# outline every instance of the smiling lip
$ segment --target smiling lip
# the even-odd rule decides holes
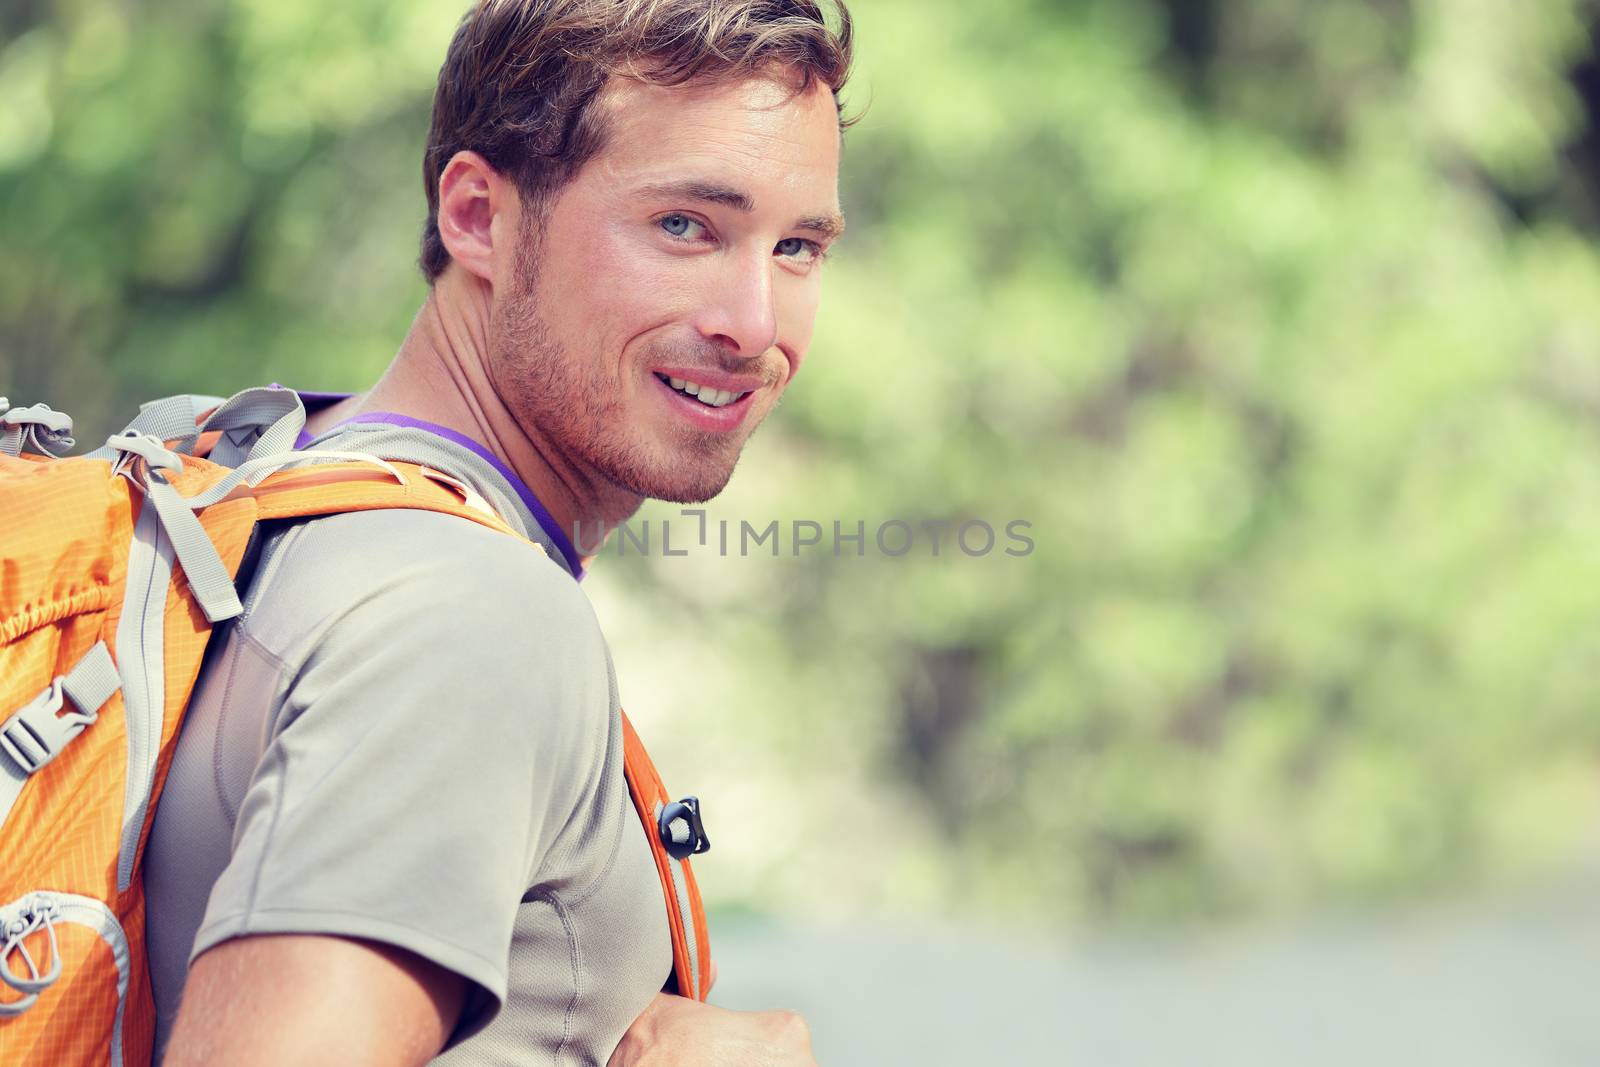
[[[668,403],[672,405],[678,413],[699,429],[712,432],[727,432],[738,428],[752,408],[753,390],[728,404],[721,407],[712,407],[674,389],[654,372],[651,377]],[[718,376],[701,384],[721,388],[713,384],[717,380],[729,380],[727,376]]]
[[[679,378],[719,390],[740,393],[753,392],[760,389],[768,383],[762,378],[744,375],[732,375],[712,370],[665,366],[653,368],[653,373],[670,378]]]

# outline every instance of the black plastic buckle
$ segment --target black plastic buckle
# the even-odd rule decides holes
[[[658,819],[658,830],[660,839],[667,852],[675,859],[680,860],[709,851],[710,842],[701,820],[699,797],[687,796],[681,800],[665,805]]]

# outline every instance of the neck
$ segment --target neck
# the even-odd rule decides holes
[[[488,367],[492,291],[489,284],[453,265],[438,279],[420,309],[390,366],[373,387],[311,415],[307,430],[317,436],[342,421],[368,412],[390,412],[441,425],[478,441],[518,475],[573,541],[588,551],[584,564],[598,552],[612,531],[639,508],[643,498],[607,482],[532,426],[521,423],[496,391]]]

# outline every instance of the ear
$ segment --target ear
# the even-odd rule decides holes
[[[519,206],[515,187],[495,170],[481,155],[471,151],[459,151],[451,158],[440,177],[437,221],[441,239],[452,260],[474,276],[492,282],[496,274],[494,262],[496,239],[514,232],[515,212]]]

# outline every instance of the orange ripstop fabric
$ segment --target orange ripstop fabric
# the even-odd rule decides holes
[[[0,457],[0,657],[0,717],[28,703],[102,640],[114,647],[135,508],[126,480],[110,478],[109,464],[48,462]],[[109,902],[115,900],[115,865],[126,767],[119,692],[100,711],[100,720],[27,783],[0,832],[0,905],[33,891],[67,889]],[[65,984],[62,997],[40,997],[34,1008],[19,1016],[0,1019],[0,1063],[105,1063],[118,1000],[112,949],[87,927],[62,924],[56,934],[63,976],[52,990]],[[47,937],[42,931],[25,942],[42,971],[52,965]],[[5,961],[12,975],[27,976],[15,953]],[[0,1006],[20,999],[9,986],[0,985]]]

